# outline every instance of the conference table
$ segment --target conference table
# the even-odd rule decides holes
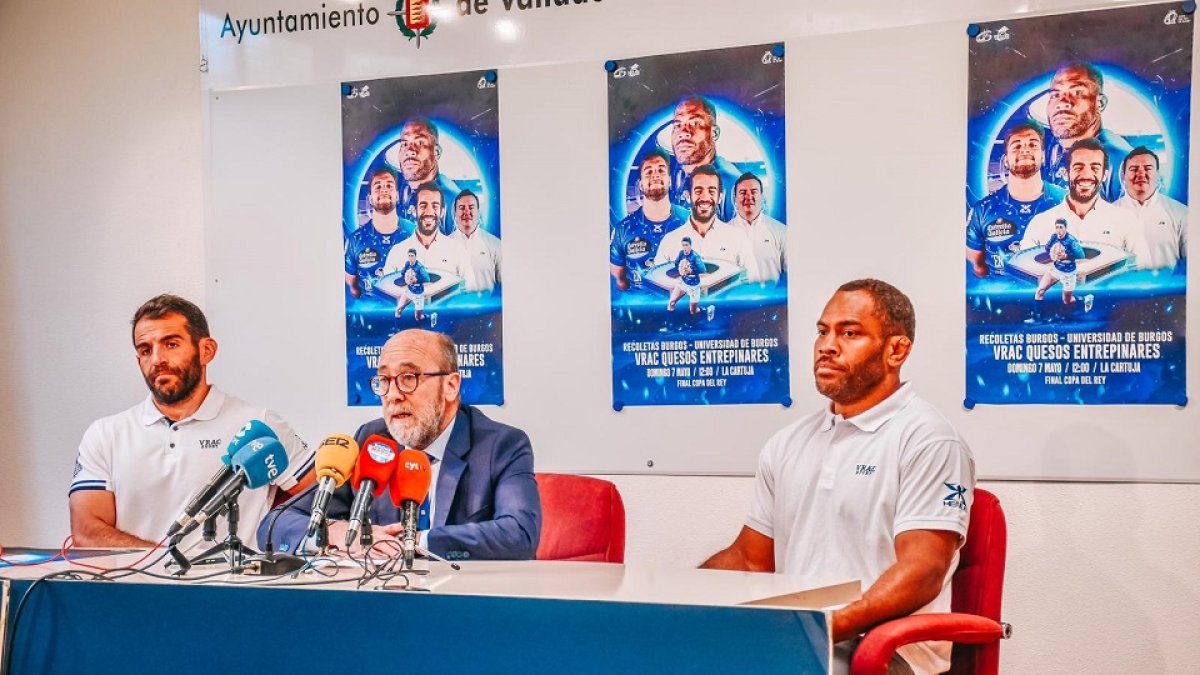
[[[346,561],[299,574],[296,578],[223,573],[221,568],[194,568],[181,580],[134,575],[114,580],[58,580],[40,581],[26,602],[13,635],[14,610],[37,577],[81,569],[76,561],[0,569],[3,585],[0,611],[6,647],[11,650],[11,673],[194,673],[308,671],[396,672],[727,672],[731,667],[765,672],[828,673],[831,655],[828,610],[860,597],[860,582],[826,578],[568,561],[461,562],[455,570],[447,563],[418,560],[414,571],[359,585],[364,570]],[[144,555],[139,552],[85,559],[94,567],[125,567]],[[160,565],[151,571],[169,575]]]

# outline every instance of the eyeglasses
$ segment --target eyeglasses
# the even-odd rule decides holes
[[[450,372],[406,372],[393,376],[378,375],[370,379],[370,387],[375,394],[381,397],[387,394],[393,381],[399,393],[409,394],[414,392],[420,385],[422,377],[432,377],[450,375]]]

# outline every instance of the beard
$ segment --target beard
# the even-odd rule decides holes
[[[1085,202],[1095,197],[1099,189],[1099,182],[1097,181],[1086,188],[1078,180],[1077,182],[1070,183],[1069,188],[1070,197],[1077,202]],[[1085,189],[1087,190],[1087,194],[1083,194]]]
[[[423,216],[419,218],[418,229],[420,233],[427,236],[432,235],[439,230],[439,219],[433,216]]]
[[[412,447],[422,449],[427,448],[440,435],[442,422],[441,413],[436,400],[424,407],[412,409],[412,416],[407,424],[402,423],[390,417],[386,418],[386,425],[389,432],[394,439],[407,447]]]
[[[1051,131],[1056,138],[1064,139],[1079,138],[1096,122],[1098,115],[1093,112],[1085,112],[1078,115],[1065,114],[1053,115],[1050,121]]]
[[[648,200],[655,201],[661,200],[667,196],[667,191],[665,187],[661,182],[647,187],[643,192],[644,195]]]
[[[418,160],[401,161],[401,174],[404,180],[410,182],[421,180],[431,172],[433,168],[432,162]]]
[[[847,404],[860,400],[883,381],[886,376],[886,372],[882,357],[883,349],[881,348],[856,367],[852,367],[845,371],[842,378],[834,381],[828,381],[816,380],[816,387],[819,392],[837,404]],[[814,374],[818,365],[814,364]]]
[[[1009,172],[1015,177],[1023,179],[1029,178],[1037,174],[1040,169],[1036,161],[1031,159],[1027,160],[1018,160]]]
[[[695,203],[692,213],[692,217],[699,223],[707,223],[713,220],[716,214],[715,206],[715,202],[703,200]],[[705,216],[705,210],[707,213]]]
[[[173,405],[186,399],[194,393],[200,381],[201,375],[200,355],[196,355],[184,368],[178,369],[171,367],[164,367],[144,376],[145,381],[155,400],[159,403],[166,405]],[[165,373],[174,374],[180,382],[176,388],[170,385],[160,387],[156,383],[157,377]]]
[[[712,150],[712,144],[707,142],[704,143],[692,141],[685,143],[674,144],[672,149],[679,163],[685,165],[691,165],[698,164],[704,160]]]
[[[390,198],[385,199],[380,199],[371,205],[375,212],[383,215],[387,215],[393,213],[396,207],[396,201]]]

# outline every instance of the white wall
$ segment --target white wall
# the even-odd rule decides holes
[[[144,394],[128,342],[128,316],[144,298],[167,289],[204,301],[203,229],[201,215],[202,147],[195,4],[141,0],[120,3],[0,2],[0,337],[0,427],[8,434],[0,458],[0,543],[52,545],[67,533],[65,493],[79,436],[91,420],[132,404]],[[1001,649],[1005,673],[1191,673],[1200,659],[1200,485],[988,483],[1005,505],[1011,527],[1005,617],[1017,627],[1015,637]],[[626,498],[629,563],[693,565],[734,536],[748,503],[752,483],[748,478],[612,476]],[[936,365],[914,362],[915,376],[938,377]]]
[[[0,2],[0,337],[0,426],[6,437],[0,469],[0,543],[58,543],[67,533],[66,496],[79,439],[91,420],[131,405],[145,394],[131,348],[129,318],[140,303],[158,292],[172,291],[203,301],[203,239],[201,205],[201,115],[197,68],[198,41],[195,3],[129,2],[82,3],[52,2]]]

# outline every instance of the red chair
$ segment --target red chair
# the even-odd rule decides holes
[[[967,541],[960,551],[959,564],[953,576],[951,613],[923,614],[904,617],[883,623],[867,633],[854,654],[850,668],[851,675],[883,675],[896,649],[910,643],[931,640],[946,640],[954,642],[950,675],[997,675],[999,659],[999,640],[1011,637],[1011,626],[1000,621],[1007,534],[1004,514],[996,496],[976,487],[969,521]]]
[[[536,556],[538,560],[592,561],[622,563],[624,559],[625,539],[625,513],[622,499],[615,485],[608,481],[584,476],[538,472],[535,476],[538,486],[542,508],[541,536]]]

